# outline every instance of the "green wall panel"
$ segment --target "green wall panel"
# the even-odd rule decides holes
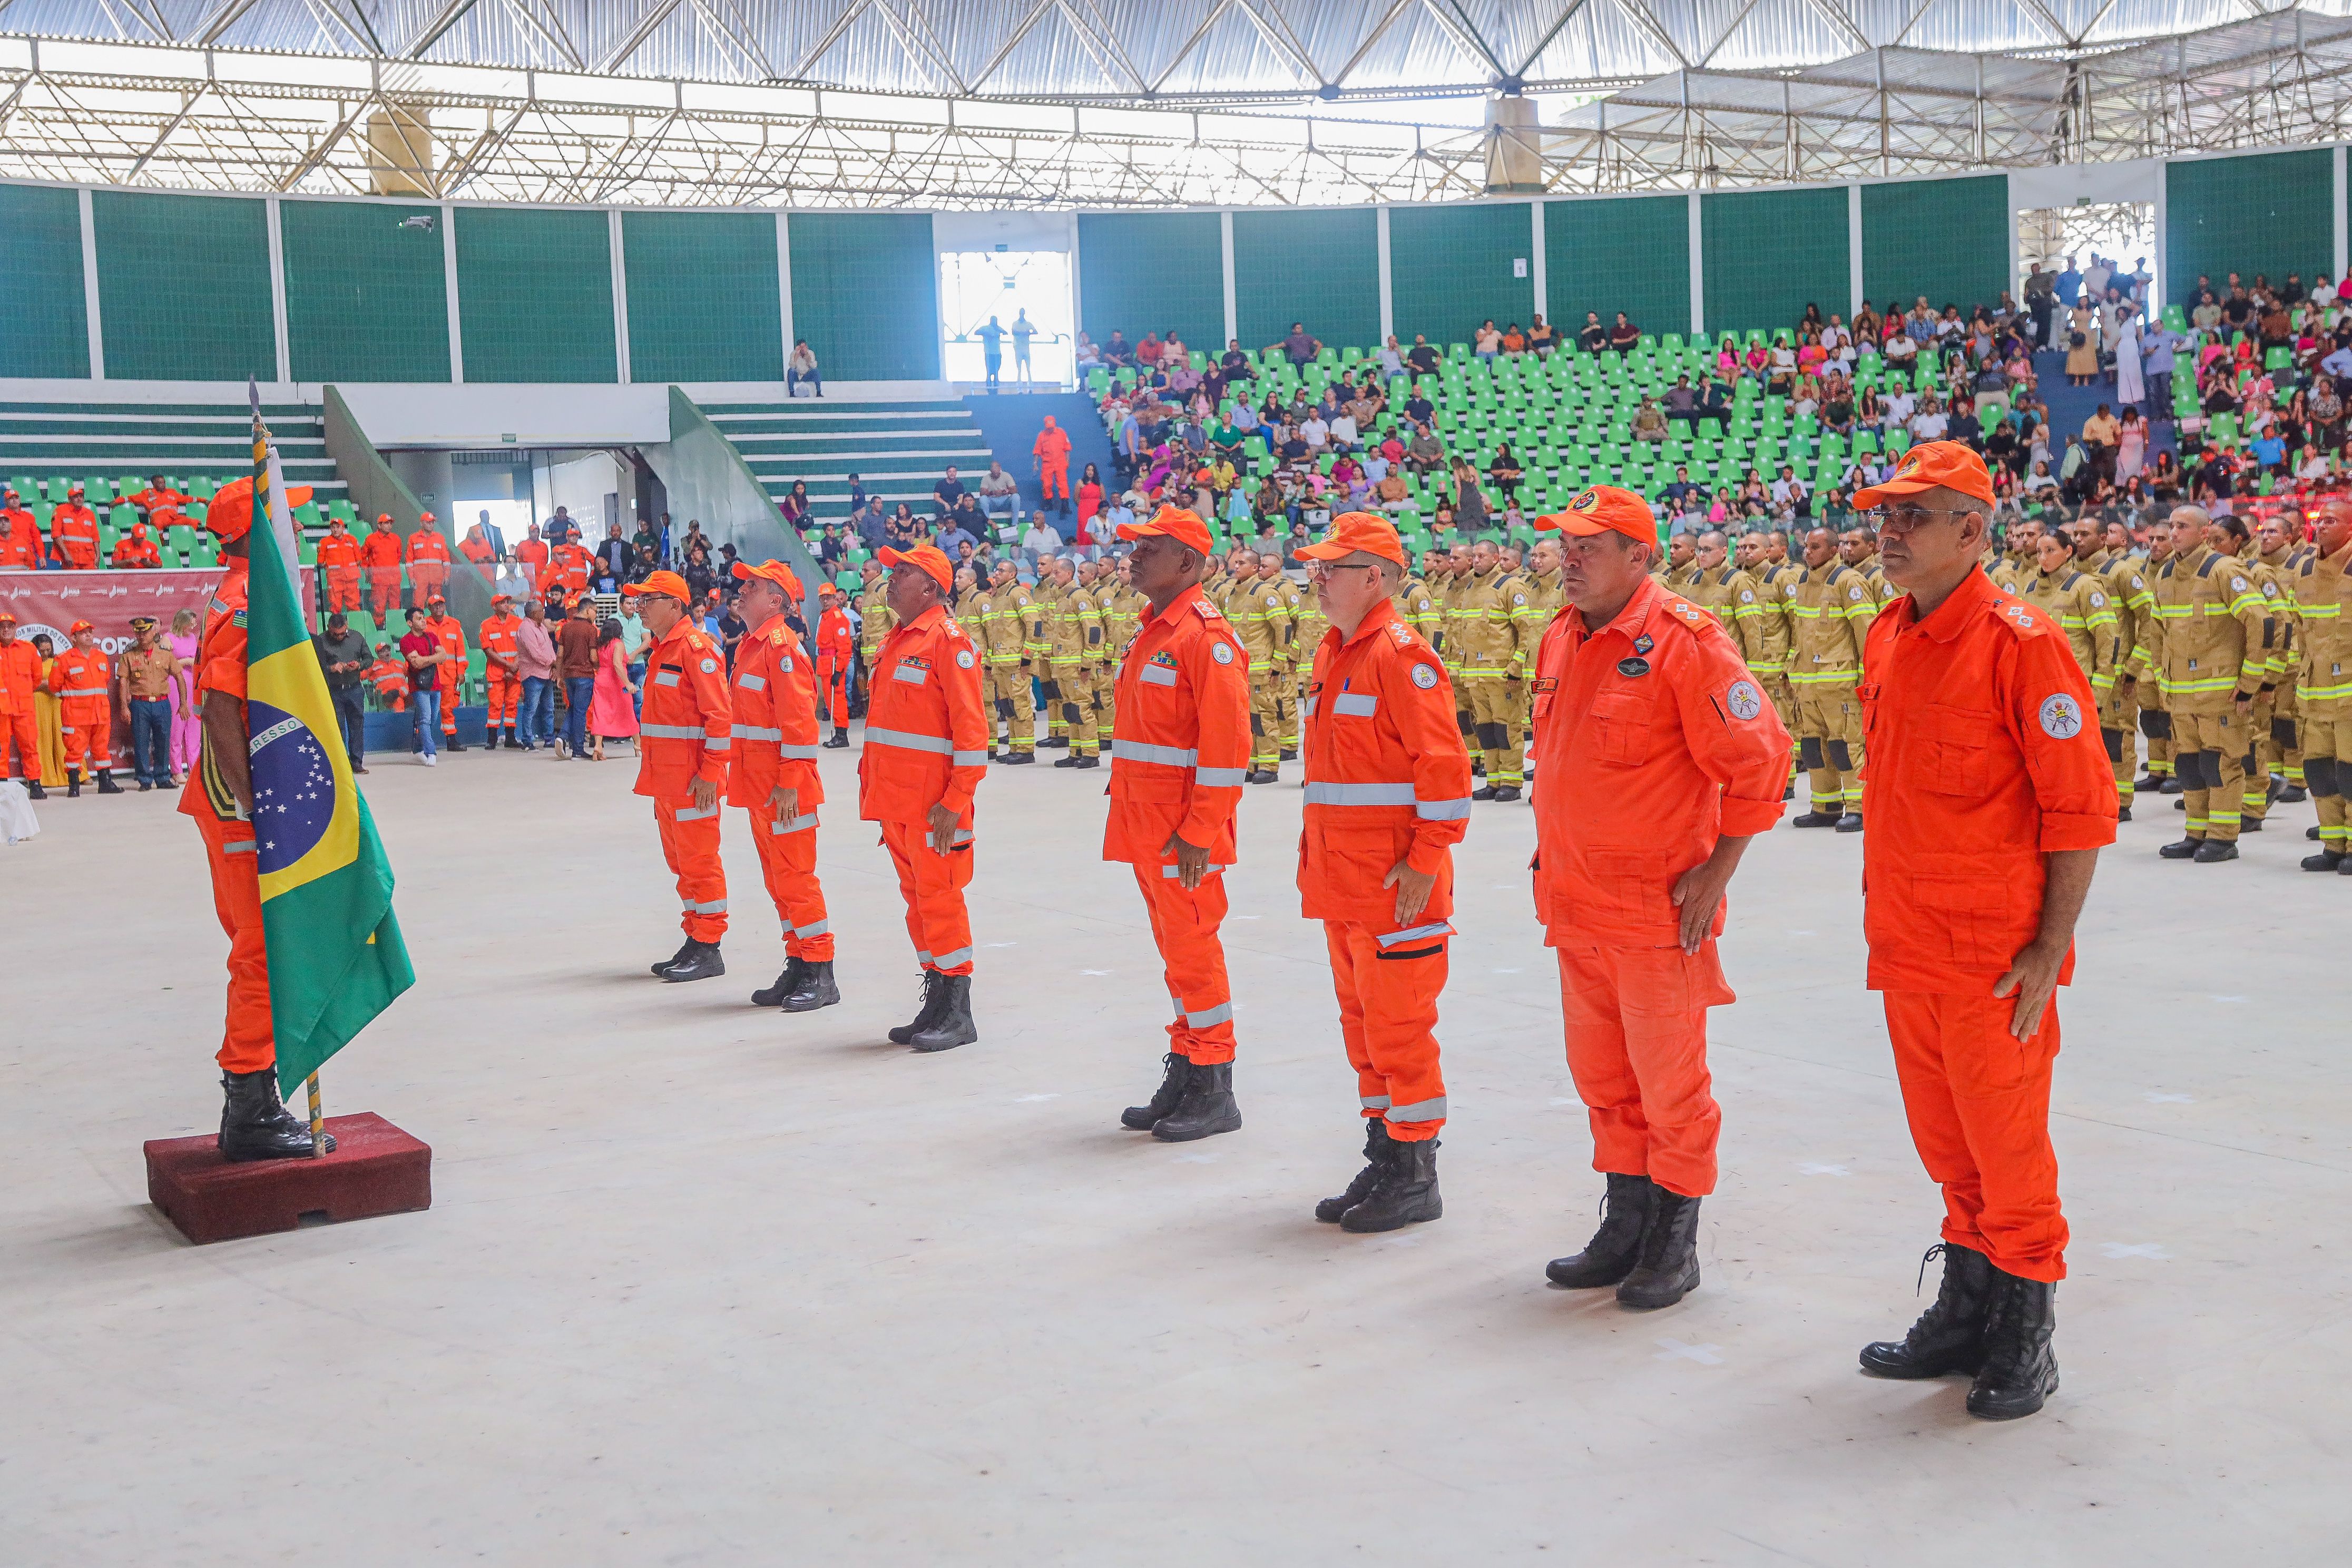
[[[1546,205],[1547,293],[1555,327],[1570,340],[1583,328],[1586,311],[1597,311],[1603,325],[1612,325],[1619,310],[1645,333],[1688,332],[1690,325],[1688,198],[1685,195],[1552,202]]]
[[[92,198],[105,361],[109,378],[241,381],[249,375],[273,380],[277,373],[265,203],[259,199],[97,191]]]
[[[84,378],[90,374],[78,195],[74,190],[0,184],[0,377]]]
[[[775,381],[783,377],[775,216],[771,214],[624,212],[623,219],[632,381]]]
[[[2290,272],[2300,273],[2305,284],[2332,269],[2333,240],[2332,153],[2324,148],[2168,164],[2163,288],[2170,300],[2188,304],[2200,274],[2210,276],[2222,298],[2228,273],[2238,271],[2249,284],[2258,272],[2278,284]]]
[[[1532,220],[1528,203],[1391,208],[1390,225],[1392,319],[1402,343],[1411,345],[1414,333],[1423,333],[1433,345],[1469,341],[1483,320],[1492,317],[1500,328],[1530,322],[1534,311]],[[1515,276],[1515,264],[1524,260],[1528,276]]]
[[[284,201],[279,206],[291,373],[297,381],[382,382],[446,382],[450,376],[444,247],[436,205]],[[421,214],[436,217],[432,228],[404,228],[403,220]]]
[[[617,382],[607,217],[604,213],[554,209],[462,207],[456,210],[456,247],[465,375],[468,382]]]
[[[2010,283],[2008,182],[2004,175],[1864,184],[1860,188],[1864,295],[1879,308],[1898,298],[1906,308],[1922,293],[1939,310],[1948,303],[1959,306],[1964,318],[1975,304],[1993,305]],[[1823,302],[1824,313],[1850,303],[1842,294],[1837,307]]]
[[[1347,346],[1375,347],[1381,342],[1377,215],[1370,207],[1343,210],[1236,212],[1233,217],[1237,321],[1242,343],[1255,350],[1286,338],[1294,321],[1303,321],[1311,334],[1335,349]]]
[[[1702,199],[1706,325],[1709,331],[1794,328],[1808,304],[1817,304],[1824,316],[1851,310],[1847,191],[1837,188],[1703,195]]]
[[[1081,214],[1078,218],[1081,327],[1099,345],[1117,329],[1131,345],[1150,334],[1175,331],[1190,349],[1221,353],[1225,342],[1223,282],[1223,246],[1220,216],[1212,212],[1172,214]]]
[[[787,219],[794,333],[808,340],[825,379],[930,380],[940,376],[938,279],[930,218],[928,214],[793,214]]]

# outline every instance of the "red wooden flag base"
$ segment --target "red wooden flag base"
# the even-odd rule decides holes
[[[323,1125],[337,1140],[337,1148],[325,1157],[230,1163],[220,1158],[214,1135],[148,1142],[144,1144],[150,1199],[196,1245],[295,1229],[310,1217],[335,1223],[430,1208],[431,1148],[373,1112],[327,1118]]]

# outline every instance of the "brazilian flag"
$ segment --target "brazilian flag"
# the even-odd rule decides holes
[[[247,710],[257,855],[279,1084],[287,1097],[412,984],[415,976],[391,906],[394,877],[352,773],[335,714],[274,522],[288,515],[278,466],[257,416],[254,521],[248,539]]]

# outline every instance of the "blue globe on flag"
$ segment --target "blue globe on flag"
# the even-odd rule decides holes
[[[335,816],[337,786],[333,763],[315,732],[300,718],[257,700],[248,700],[257,870],[267,876],[296,864],[318,844]]]

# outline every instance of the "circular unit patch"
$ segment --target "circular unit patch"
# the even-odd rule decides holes
[[[709,674],[715,673],[718,668],[718,662],[714,659],[707,658],[700,661],[700,668],[702,673]]]
[[[1438,674],[1434,668],[1425,663],[1417,663],[1412,668],[1411,679],[1416,687],[1425,690],[1433,689],[1438,682]]]
[[[2059,693],[2048,696],[2040,706],[2038,716],[2040,726],[2053,739],[2067,740],[2081,732],[2084,726],[2081,710],[2075,700],[2068,694]]]
[[[1223,642],[1220,641],[1212,643],[1212,657],[1214,661],[1222,665],[1231,665],[1234,657],[1232,646]]]
[[[1729,710],[1735,717],[1742,721],[1752,721],[1759,715],[1763,706],[1763,698],[1759,689],[1752,681],[1742,679],[1734,683],[1727,691],[1727,704]]]
[[[973,668],[975,662],[973,653],[969,649],[961,649],[956,654],[956,662],[960,668],[969,669]]]

